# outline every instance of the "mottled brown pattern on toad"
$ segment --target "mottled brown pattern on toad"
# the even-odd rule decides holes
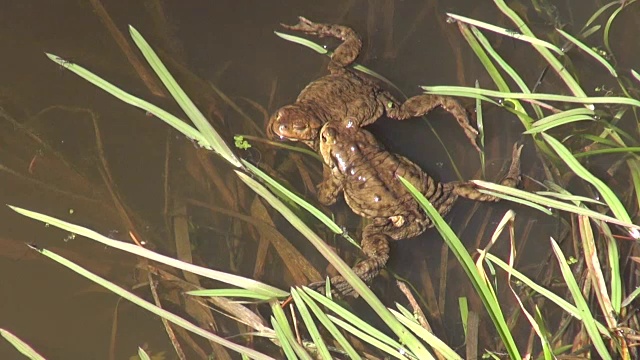
[[[447,214],[459,196],[478,201],[499,201],[496,197],[479,192],[472,182],[456,182],[440,183],[436,181],[415,164],[405,157],[386,151],[370,132],[358,127],[356,122],[348,120],[344,122],[328,122],[321,129],[319,139],[319,149],[325,164],[330,170],[326,172],[323,181],[318,186],[318,195],[320,202],[326,205],[334,204],[341,191],[350,208],[357,214],[372,219],[371,223],[364,228],[362,236],[362,249],[367,258],[356,265],[353,270],[367,283],[376,276],[388,260],[389,240],[399,240],[417,236],[432,225],[431,221],[408,191],[398,180],[396,176],[402,176],[418,189],[443,216]],[[521,147],[514,146],[511,166],[507,175],[501,184],[514,187],[519,183],[520,175],[519,159]],[[335,291],[341,295],[355,295],[352,289],[341,276],[330,279]],[[311,284],[315,289],[324,286],[323,282]]]
[[[359,127],[368,125],[374,122],[385,113],[390,118],[401,120],[424,115],[436,107],[442,107],[454,116],[475,148],[479,150],[475,141],[477,131],[470,125],[465,109],[454,99],[443,96],[425,94],[412,97],[401,104],[390,94],[368,78],[348,68],[355,61],[362,47],[362,43],[359,37],[351,28],[339,25],[314,23],[300,16],[299,23],[293,26],[283,25],[287,29],[322,37],[332,37],[340,39],[344,42],[335,49],[328,66],[329,74],[310,83],[299,95],[294,104],[284,106],[274,113],[267,124],[267,133],[270,137],[304,142],[314,150],[318,150],[318,131],[327,121],[340,121],[348,117]]]

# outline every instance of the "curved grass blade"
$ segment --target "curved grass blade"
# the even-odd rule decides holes
[[[263,186],[258,182],[242,172],[236,171],[241,180],[262,197],[312,243],[312,244],[336,269],[354,289],[371,307],[385,323],[412,352],[419,358],[426,358],[428,352],[422,343],[416,338],[402,325],[395,318],[369,288],[335,252],[331,249],[303,222],[293,214],[293,212]]]
[[[640,82],[640,74],[636,71],[633,69],[630,70],[630,71],[633,77],[639,82]]]
[[[617,78],[618,76],[616,71],[610,63],[599,54],[594,51],[589,47],[571,35],[560,29],[555,30],[572,43],[592,57],[601,64],[609,71],[612,76]]]
[[[404,360],[409,360],[409,358],[405,356],[406,350],[402,345],[398,344],[398,348],[394,348],[386,344],[371,336],[366,332],[359,328],[341,319],[331,315],[328,315],[332,322],[346,331],[350,333],[364,342],[397,359]],[[431,357],[421,358],[427,360],[436,360],[432,355]]]
[[[532,44],[533,46],[547,62],[551,67],[565,83],[574,96],[579,97],[586,97],[586,93],[582,89],[580,85],[567,69],[547,48],[538,45]],[[493,0],[496,5],[506,16],[510,18],[517,28],[524,34],[531,37],[536,37],[527,25],[514,10],[508,7],[504,0]]]
[[[168,90],[179,105],[213,149],[231,164],[236,167],[241,167],[239,160],[228,145],[206,119],[200,111],[182,89],[141,34],[133,27],[129,25],[130,35],[142,53],[145,58]]]
[[[486,254],[486,259],[501,268],[512,276],[516,278],[526,285],[558,306],[565,312],[566,312],[578,320],[582,320],[582,316],[577,307],[562,298],[551,291],[538,284],[496,256],[489,253]],[[604,325],[602,323],[596,322],[596,326],[600,332],[605,335],[609,334],[608,328]]]
[[[112,283],[107,280],[96,275],[76,264],[46,249],[40,249],[30,246],[34,250],[64,266],[116,294],[130,301],[146,310],[167,320],[174,324],[214,342],[240,353],[255,359],[259,359],[272,360],[273,358],[249,348],[243,346],[232,342],[224,338],[209,332],[178,316],[163,309],[143,299],[119,286]]]
[[[293,296],[294,290],[305,303],[324,327],[340,345],[350,359],[361,360],[361,357],[334,324],[307,293],[317,293],[309,288],[304,287],[301,292],[299,288],[291,290]]]
[[[147,353],[140,347],[138,347],[138,356],[140,359],[141,360],[151,360],[151,359]]]
[[[290,341],[281,327],[279,323],[273,315],[271,318],[271,323],[276,333],[276,336],[285,355],[288,360],[298,360],[298,359]]]
[[[472,26],[471,29],[472,33],[485,50],[515,83],[523,93],[532,93],[524,81],[513,67],[505,61],[493,47],[487,38],[476,27]],[[503,85],[500,85],[496,80],[494,75],[491,76],[500,91],[508,92],[509,89],[502,77],[498,74]],[[531,104],[538,118],[542,118],[543,114],[541,108],[536,104]],[[524,117],[520,117],[526,129],[530,125]],[[523,112],[525,112],[521,104],[518,101],[515,108]]]
[[[136,97],[120,89],[114,85],[103,79],[77,64],[71,63],[53,54],[46,53],[47,57],[58,64],[65,69],[74,73],[122,101],[146,111],[154,115],[174,128],[189,138],[197,142],[198,145],[209,150],[213,150],[212,145],[204,138],[200,132],[177,117],[158,107],[146,101]]]
[[[503,28],[490,24],[469,18],[451,13],[447,13],[447,16],[453,19],[481,28],[506,36],[519,40],[527,42],[533,45],[540,46],[551,50],[555,52],[559,55],[564,55],[561,49],[550,43],[531,36],[526,35],[513,30]]]
[[[307,352],[297,341],[290,326],[289,327],[289,322],[279,302],[275,301],[271,301],[271,309],[273,313],[272,324],[277,325],[280,330],[278,337],[282,343],[288,342],[297,356],[295,359],[312,360],[311,356]],[[286,340],[285,341],[281,335],[283,335]]]
[[[551,101],[588,104],[613,104],[628,105],[636,107],[640,107],[640,100],[624,97],[586,97],[558,95],[554,94],[534,93],[531,94],[503,92],[485,89],[478,89],[470,87],[450,86],[421,86],[427,93],[436,93],[444,95],[461,96],[475,98],[479,96],[492,97],[503,99],[536,100],[541,101]]]
[[[500,305],[486,281],[478,272],[472,259],[464,246],[452,230],[429,201],[421,194],[417,190],[412,184],[402,177],[398,177],[403,184],[411,193],[432,220],[434,225],[458,260],[462,267],[482,301],[511,359],[521,359],[519,351],[503,315]]]
[[[391,355],[397,356],[398,354],[396,349],[403,347],[401,343],[393,339],[371,325],[332,300],[316,292],[311,292],[307,294],[316,301],[330,310],[343,319],[355,328],[360,330],[366,337],[365,341],[384,351],[388,351],[386,349],[392,349]],[[343,324],[335,322],[335,317],[329,316],[329,319],[339,326],[344,328]],[[353,334],[355,335],[362,338],[360,335]],[[384,350],[382,345],[384,345]]]
[[[53,217],[17,207],[8,205],[13,210],[25,216],[73,233],[99,242],[107,246],[112,247],[140,256],[156,261],[209,278],[229,284],[251,290],[257,293],[271,298],[288,296],[288,293],[279,289],[259,282],[254,280],[231,274],[209,269],[188,263],[180,261],[133,244],[111,239],[85,227],[69,223]]]
[[[625,222],[620,220],[597,212],[592,210],[565,203],[554,199],[550,199],[533,193],[489,182],[478,180],[470,180],[474,183],[483,188],[495,191],[499,193],[510,195],[522,199],[544,206],[574,213],[580,215],[585,215],[595,219],[604,221],[635,230],[640,229],[640,226],[634,224],[630,222]],[[485,190],[480,190],[480,192],[485,193]],[[527,202],[519,202],[523,204]]]
[[[253,291],[244,289],[204,289],[200,290],[186,291],[187,295],[203,297],[217,297],[240,298],[245,298],[263,301],[267,301],[273,298],[271,297],[262,295]]]
[[[301,317],[305,325],[306,330],[308,331],[316,347],[318,354],[321,359],[331,359],[331,356],[327,347],[327,346],[323,340],[321,335],[307,307],[299,294],[297,289],[291,289],[291,295]]]
[[[258,168],[252,164],[243,159],[241,160],[243,165],[253,173],[272,187],[283,194],[301,207],[308,211],[325,225],[332,231],[337,234],[342,234],[343,230],[325,214],[303,199],[296,194],[292,192]]]
[[[439,353],[447,359],[462,360],[460,356],[443,341],[433,334],[418,324],[416,320],[411,317],[403,315],[403,314],[393,309],[389,309],[396,318]],[[401,304],[395,304],[401,309]],[[408,311],[408,310],[403,308],[404,310]]]
[[[628,214],[622,203],[609,187],[604,182],[593,175],[585,168],[581,165],[565,146],[560,142],[548,134],[542,133],[543,138],[554,150],[558,155],[569,167],[577,175],[594,186],[602,196],[604,200],[616,217],[620,220],[628,223],[632,223],[631,219]],[[640,236],[640,232],[636,229],[630,229],[630,235],[639,240]]]
[[[602,313],[609,328],[617,328],[617,322],[614,317],[615,311],[614,311],[607,287],[607,283],[603,273],[593,235],[593,232],[589,218],[584,216],[578,216],[578,227],[586,264],[587,264],[588,274],[592,284],[592,291],[595,292],[597,301],[602,311]]]
[[[612,359],[600,334],[597,327],[596,322],[591,313],[589,306],[582,293],[560,248],[553,238],[550,238],[552,248],[557,258],[561,272],[578,310],[581,315],[582,322],[590,338],[593,345],[601,358],[605,360],[610,360]]]
[[[42,356],[29,345],[25,342],[10,332],[4,329],[0,328],[0,335],[12,345],[19,352],[27,357],[32,360],[47,360]]]

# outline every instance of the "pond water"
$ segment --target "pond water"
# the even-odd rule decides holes
[[[366,42],[358,62],[385,76],[408,96],[420,93],[419,85],[451,85],[493,87],[489,76],[445,13],[450,12],[511,28],[511,24],[490,1],[321,1],[260,2],[240,0],[181,2],[131,1],[66,1],[48,2],[6,2],[0,6],[0,43],[5,50],[0,75],[0,202],[27,208],[86,226],[116,239],[129,240],[128,231],[134,231],[160,252],[175,255],[173,236],[167,229],[175,227],[174,219],[186,208],[194,261],[222,270],[250,277],[284,288],[297,283],[295,274],[283,273],[283,261],[275,251],[258,246],[255,230],[245,222],[197,203],[255,216],[249,209],[253,193],[236,182],[229,166],[207,156],[162,122],[114,98],[45,58],[47,51],[85,67],[126,90],[181,116],[176,104],[153,93],[152,80],[143,81],[110,32],[101,7],[108,13],[116,29],[128,40],[127,25],[135,26],[156,50],[217,129],[229,140],[235,133],[264,137],[265,114],[293,101],[305,84],[326,73],[327,58],[305,48],[278,38],[273,30],[283,31],[279,23],[295,24],[298,14],[319,22],[347,24],[356,30]],[[50,359],[110,358],[123,359],[134,355],[138,345],[173,354],[160,320],[28,249],[24,243],[33,243],[59,253],[129,289],[148,280],[136,270],[137,259],[23,217],[0,206],[0,326],[13,332]],[[456,300],[472,292],[454,258],[444,252],[440,236],[432,228],[417,238],[393,244],[389,269],[412,283],[430,306],[434,328],[455,347],[464,345]],[[452,161],[464,179],[482,178],[478,157],[453,119],[441,110],[427,116],[441,142],[423,119],[399,123],[383,118],[370,128],[387,147],[406,156],[442,181],[458,180]],[[487,205],[461,201],[446,219],[471,251],[485,246],[498,221],[510,207],[517,211],[518,266],[537,276],[548,259],[548,239],[567,230],[555,218],[505,203]],[[486,178],[495,181],[509,160],[512,144],[524,138],[523,174],[534,179],[543,178],[533,145],[516,117],[496,106],[484,106]],[[528,1],[509,2],[540,34],[551,32],[554,21],[576,34],[591,15],[604,4],[600,1],[555,1],[549,17],[539,16]],[[526,43],[486,34],[507,61],[515,65],[527,83],[533,85],[544,70],[544,64]],[[279,176],[288,177],[293,187],[313,200],[293,164],[283,166],[291,153],[258,144],[249,151],[237,151],[242,157],[279,169]],[[613,24],[612,37],[620,69],[638,68],[639,48],[625,45],[624,28],[640,28],[636,3]],[[305,239],[274,214],[275,224],[324,277],[326,262]],[[606,81],[606,72],[584,56],[576,55],[574,64],[589,93]],[[356,235],[360,220],[341,202],[332,208],[340,224]],[[402,301],[394,282],[386,275],[372,287],[386,301]],[[539,93],[566,91],[555,77],[546,75],[538,88]],[[321,232],[352,263],[359,255],[351,248]],[[304,156],[312,184],[320,181],[319,162]],[[217,96],[211,84],[239,105],[254,125]],[[18,358],[16,351],[0,340],[0,358]],[[492,252],[503,255],[509,250],[505,238]],[[336,40],[313,38],[317,42],[335,48]],[[135,293],[151,300],[149,289],[142,286]],[[473,109],[473,100],[461,99],[466,108]],[[493,339],[485,334],[484,344],[492,344]],[[239,330],[223,326],[232,335]],[[505,307],[518,306],[507,300]],[[234,207],[224,200],[238,201]]]

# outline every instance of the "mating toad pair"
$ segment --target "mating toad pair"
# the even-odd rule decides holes
[[[342,192],[349,207],[357,214],[372,220],[363,230],[361,245],[366,258],[353,267],[357,275],[366,282],[370,282],[386,264],[389,256],[389,240],[399,240],[416,236],[434,225],[396,176],[402,176],[417,188],[444,217],[459,196],[478,201],[498,201],[496,197],[480,193],[472,182],[457,182],[439,183],[409,159],[385,150],[372,134],[361,127],[371,124],[384,114],[390,118],[400,120],[421,116],[440,106],[454,116],[478,151],[475,139],[478,132],[470,125],[465,109],[456,101],[448,97],[424,94],[413,97],[401,104],[388,92],[369,79],[347,68],[356,60],[362,46],[361,39],[351,28],[339,25],[314,23],[300,16],[299,23],[293,26],[283,25],[287,29],[321,37],[334,37],[344,41],[335,49],[328,66],[329,74],[307,85],[293,104],[282,107],[271,117],[267,126],[269,137],[303,142],[321,154],[324,163],[323,180],[318,186],[318,200],[325,205],[332,205]],[[520,147],[514,146],[510,170],[500,184],[515,187],[520,183]],[[354,290],[340,275],[331,278],[332,290],[343,296],[355,295]],[[311,284],[315,289],[323,286],[322,282]]]

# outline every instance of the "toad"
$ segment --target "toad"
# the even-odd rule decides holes
[[[267,133],[269,137],[303,142],[313,149],[318,151],[318,133],[323,124],[332,120],[337,121],[348,118],[358,127],[369,125],[385,114],[389,118],[401,120],[424,115],[437,107],[441,107],[454,116],[475,148],[479,151],[476,141],[477,131],[471,126],[465,109],[454,99],[444,96],[425,94],[412,97],[401,104],[387,91],[382,89],[370,79],[349,68],[361,51],[362,42],[358,35],[351,28],[339,25],[315,23],[303,17],[299,17],[299,23],[293,26],[281,24],[287,29],[321,37],[333,37],[343,41],[334,51],[328,66],[329,75],[324,76],[308,84],[299,95],[294,104],[283,106],[271,116],[267,126]]]
[[[389,256],[389,241],[415,237],[433,225],[430,219],[397,177],[402,176],[418,189],[438,211],[440,215],[445,216],[459,197],[479,201],[494,202],[500,200],[494,196],[481,193],[474,183],[467,181],[460,181],[441,183],[435,180],[409,159],[385,150],[369,131],[358,128],[358,120],[349,119],[343,122],[332,121],[325,124],[319,132],[319,150],[329,171],[325,172],[323,181],[318,185],[318,193],[319,201],[326,205],[334,204],[342,192],[347,204],[355,213],[372,220],[363,228],[361,246],[366,258],[355,265],[353,269],[359,277],[368,283],[374,278],[385,265]],[[512,187],[518,186],[520,179],[520,153],[522,146],[513,147],[511,167],[501,184]],[[356,294],[352,287],[339,275],[330,279],[335,292],[342,296],[352,296]],[[312,288],[318,289],[324,287],[324,282],[310,284]]]

